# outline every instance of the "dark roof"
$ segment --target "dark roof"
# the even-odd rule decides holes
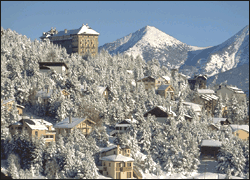
[[[166,90],[166,88],[167,88],[171,85],[161,85],[157,90],[157,91],[162,90]]]
[[[28,119],[24,119],[22,120],[31,125],[35,125],[35,124],[32,120]]]
[[[41,70],[41,67],[46,66],[65,66],[68,70],[68,65],[67,67],[66,63],[62,62],[37,62],[39,63],[39,67]]]

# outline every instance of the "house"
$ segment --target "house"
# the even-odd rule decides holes
[[[146,76],[142,78],[138,80],[137,79],[137,83],[142,83],[140,82],[144,83],[145,87],[145,89],[146,91],[153,88],[154,89],[158,89],[161,85],[165,85],[170,84],[170,78],[167,76],[161,76],[157,78],[155,77],[150,76]]]
[[[216,94],[219,96],[220,93],[222,97],[222,100],[224,100],[226,96],[227,93],[228,98],[231,99],[233,95],[236,97],[240,105],[241,103],[242,105],[242,101],[246,99],[246,95],[243,90],[236,87],[231,86],[227,85],[219,85],[218,90],[217,88]]]
[[[161,123],[165,123],[168,118],[170,117],[174,117],[176,116],[175,112],[172,111],[170,106],[169,109],[165,107],[161,106],[155,106],[155,107],[151,109],[145,113],[144,112],[144,117],[147,118],[147,117],[150,113],[153,117],[153,115],[155,116],[157,121]]]
[[[83,134],[87,135],[91,133],[92,131],[93,126],[96,124],[95,122],[86,117],[84,118],[76,118],[70,116],[68,117],[54,125],[54,127],[56,131],[57,134],[62,134],[64,132],[69,133],[73,132],[74,129],[78,129],[82,131],[83,133]]]
[[[190,102],[183,102],[183,106],[186,107],[192,108],[195,113],[198,117],[200,119],[202,111],[203,106],[202,105]]]
[[[133,119],[132,120],[130,119],[126,119],[120,122],[115,125],[115,130],[110,133],[111,136],[115,136],[113,135],[118,134],[126,133],[126,130],[130,127],[132,123],[137,123],[137,120]]]
[[[222,142],[217,140],[213,140],[209,139],[211,140],[202,140],[200,147],[201,153],[202,160],[203,159],[217,159],[217,156],[222,145]]]
[[[174,93],[175,89],[171,86],[173,85],[161,85],[156,91],[156,93],[160,95],[165,98],[166,98],[169,93],[171,97],[171,100],[174,100]]]
[[[181,88],[181,85],[185,85],[188,84],[188,78],[190,77],[181,73],[179,73],[179,69],[171,69],[171,75],[172,77],[177,76],[179,80],[178,83],[179,88]]]
[[[23,110],[25,107],[21,105],[18,104],[16,105],[18,112],[19,115],[23,115]]]
[[[12,108],[14,104],[15,100],[14,98],[10,98],[6,99],[1,99],[1,105],[7,107],[7,109],[9,112]]]
[[[188,78],[188,82],[190,86],[191,91],[192,90],[195,90],[196,85],[198,88],[199,89],[204,89],[206,88],[207,76],[208,75],[203,75],[199,74],[201,75],[194,75],[194,77],[189,79]]]
[[[9,130],[12,136],[13,135],[16,133],[21,133],[21,131],[26,130],[30,136],[35,136],[39,138],[42,136],[44,137],[45,141],[45,143],[48,143],[52,141],[55,141],[55,137],[56,133],[55,129],[54,129],[52,124],[42,119],[31,119],[27,117],[23,117],[21,120],[9,126]]]
[[[97,88],[97,92],[100,94],[107,100],[110,98],[110,94],[111,92],[108,86],[98,86]]]
[[[6,106],[8,111],[10,111],[12,108],[14,104],[15,100],[14,98],[10,98],[8,99],[1,99],[1,104],[4,106]],[[17,104],[16,103],[16,107],[19,115],[23,115],[23,110],[25,107],[21,105]]]
[[[249,125],[244,125],[230,124],[229,126],[231,127],[232,131],[233,134],[243,140],[249,140]]]
[[[64,29],[64,31],[60,31],[58,32],[55,27],[54,29],[53,26],[50,31],[46,32],[43,32],[42,36],[39,38],[44,41],[46,39],[53,43],[66,48],[68,54],[74,53],[78,53],[80,55],[84,56],[89,54],[93,57],[97,55],[98,51],[98,39],[99,33],[94,30],[86,24],[82,24],[81,28],[70,30]]]
[[[99,159],[101,162],[100,166],[96,166],[99,168],[100,173],[106,176],[116,179],[122,179],[133,178],[133,175],[139,179],[141,179],[142,176],[139,171],[135,171],[133,163],[134,159],[130,157],[130,152],[131,154],[130,148],[127,146],[113,145],[112,146],[104,148],[101,149],[99,153]]]
[[[55,71],[60,74],[64,74],[67,75],[68,73],[68,65],[67,67],[66,63],[62,62],[38,62],[39,64],[39,71],[40,73],[49,74],[47,73],[51,70],[55,70]]]
[[[219,98],[220,97],[216,96],[214,90],[208,89],[197,89],[196,92],[195,99],[194,97],[193,102],[199,104],[203,105],[203,106],[207,111],[209,113],[212,115],[214,114],[214,110],[217,102]]]

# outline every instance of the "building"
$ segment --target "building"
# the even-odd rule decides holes
[[[130,152],[131,154],[130,148],[126,146],[113,145],[105,148],[101,148],[100,152],[99,153],[99,159],[101,162],[98,167],[101,174],[116,179],[122,179],[133,178],[133,175],[139,179],[143,178],[142,177],[141,173],[138,171],[134,170],[134,166],[133,163],[134,159],[130,157]]]
[[[74,118],[70,116],[60,122],[54,125],[54,129],[55,128],[57,134],[62,134],[64,132],[69,133],[73,132],[74,129],[78,129],[82,131],[83,133],[83,134],[87,135],[91,133],[94,125],[96,124],[95,122],[86,117],[84,118]]]
[[[232,122],[226,118],[212,118],[212,122],[215,124],[222,125],[228,125],[232,124]]]
[[[189,85],[191,90],[195,90],[196,86],[198,89],[204,89],[206,88],[207,76],[208,75],[203,75],[199,74],[201,75],[194,75],[194,77],[189,79],[188,80]]]
[[[107,100],[110,98],[111,92],[108,86],[98,86],[97,88],[97,92],[100,94]]]
[[[14,98],[10,98],[8,99],[1,99],[1,105],[7,107],[7,110],[10,111],[13,107],[14,103],[15,105],[15,100]],[[23,115],[23,110],[25,107],[21,105],[17,104],[16,103],[16,107],[19,115]]]
[[[50,31],[46,32],[43,32],[43,35],[39,38],[42,40],[49,39],[49,41],[53,43],[66,48],[68,54],[75,53],[77,53],[81,55],[86,55],[90,54],[92,56],[96,56],[98,52],[98,39],[99,33],[94,30],[86,24],[86,25],[82,24],[81,28],[70,30],[65,29],[64,31],[58,31],[52,27]]]
[[[242,105],[243,100],[246,100],[246,95],[243,91],[243,90],[236,87],[234,87],[226,85],[219,85],[218,89],[217,89],[216,93],[219,97],[219,93],[222,97],[222,100],[226,100],[225,99],[227,93],[228,98],[231,99],[233,95],[236,97],[240,105],[241,103]]]
[[[196,92],[195,99],[194,97],[193,102],[199,104],[203,105],[203,106],[207,111],[209,113],[213,116],[215,108],[216,105],[219,98],[220,97],[216,96],[214,90],[208,89],[197,89]]]
[[[144,117],[147,118],[147,117],[150,113],[153,117],[153,115],[155,116],[157,121],[161,123],[165,123],[167,119],[171,117],[175,117],[176,116],[175,112],[172,111],[170,106],[169,109],[165,107],[161,106],[157,106],[144,113]]]
[[[169,95],[168,94],[170,95],[172,101],[173,99],[174,101],[174,92],[175,90],[172,85],[161,85],[156,91],[156,93],[165,98]]]
[[[218,152],[219,154],[219,149],[221,148],[222,142],[221,142],[217,140],[213,140],[209,139],[211,140],[202,140],[201,145],[201,155],[202,159],[212,159],[216,160],[217,158]]]
[[[39,72],[42,73],[47,74],[51,71],[49,70],[54,70],[58,73],[62,75],[65,74],[63,75],[68,75],[68,66],[63,62],[38,62],[39,64]]]
[[[184,107],[187,107],[192,108],[195,113],[199,119],[200,119],[202,111],[203,106],[202,105],[190,102],[182,102]]]
[[[130,119],[126,119],[120,122],[115,125],[115,130],[110,133],[111,136],[113,136],[117,134],[121,134],[126,133],[127,129],[131,126],[132,123],[137,123],[137,120],[133,119],[132,120]]]
[[[232,131],[233,134],[243,140],[249,140],[249,125],[244,125],[230,124],[229,126],[231,127]]]
[[[170,84],[170,78],[167,76],[161,76],[157,78],[155,77],[150,76],[146,76],[142,78],[138,80],[137,79],[137,83],[144,83],[145,89],[146,91],[150,89],[152,89],[152,88],[157,90],[161,85],[166,85]]]
[[[56,133],[55,129],[54,129],[52,124],[42,119],[31,119],[27,117],[23,117],[21,120],[9,126],[9,130],[12,136],[13,135],[16,133],[21,133],[21,131],[26,130],[30,136],[35,136],[39,138],[42,136],[44,137],[45,141],[45,143],[48,143],[52,141],[55,141],[55,137]]]

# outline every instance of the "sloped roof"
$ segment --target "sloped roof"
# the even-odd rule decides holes
[[[214,147],[221,147],[222,143],[221,141],[215,140],[203,140],[202,139],[201,146]]]
[[[170,77],[168,76],[163,76],[161,77],[168,81],[170,80]]]
[[[213,118],[212,120],[214,124],[220,123],[222,121],[226,121],[228,119],[226,118]]]
[[[62,62],[38,62],[39,64],[39,68],[44,67],[50,68],[48,67],[51,66],[65,66],[66,68],[67,69],[68,69],[68,65],[67,67],[66,63]]]
[[[138,81],[148,78],[157,79],[155,77],[149,76],[144,76],[144,77],[137,80]]]
[[[238,130],[244,130],[249,133],[249,125],[244,125],[230,124],[230,128],[231,127],[233,132],[237,131]]]
[[[189,106],[196,112],[200,112],[202,108],[202,105],[197,104],[190,102],[183,102],[183,105]]]
[[[49,129],[45,126],[52,126],[52,124],[42,119],[29,119],[29,121],[25,120],[26,124],[32,129],[43,130],[47,130]],[[34,123],[29,123],[29,122],[33,122]]]
[[[116,155],[111,155],[102,157],[100,160],[113,161],[120,161],[125,162],[130,161],[134,161],[134,159],[133,158],[124,156],[120,154]]]
[[[202,94],[200,97],[205,100],[207,101],[216,100],[219,98],[218,96],[214,95]]]
[[[243,90],[237,87],[227,86],[229,85],[225,86],[230,90],[238,94],[244,94]]]
[[[102,87],[104,86],[98,86],[97,89],[97,91],[101,94],[104,92],[107,87],[108,86]]]
[[[98,152],[105,152],[111,150],[118,147],[116,146],[118,145],[111,145],[111,146],[103,148],[98,148],[101,150]]]
[[[214,90],[210,89],[197,89],[197,92],[200,94],[214,94],[215,93]]]
[[[24,109],[25,107],[21,105],[17,104],[16,106],[21,108]]]
[[[86,118],[73,118],[72,116],[72,123],[69,123],[69,117],[68,117],[66,118],[62,121],[54,125],[54,128],[72,128],[79,124],[80,123],[86,120],[87,120],[93,123],[94,124],[96,123],[90,120],[85,117]]]
[[[64,36],[74,34],[88,34],[97,35],[101,34],[97,32],[91,28],[86,24],[86,25],[83,24],[80,28],[71,30],[67,30],[67,33],[65,33],[64,29],[63,31],[59,31],[56,35],[56,33],[52,33],[52,36],[55,37],[60,36]],[[51,35],[49,30],[45,35],[41,36],[40,38],[50,37]]]
[[[221,129],[215,124],[214,123],[210,123],[210,125],[216,128],[217,128],[217,130]]]

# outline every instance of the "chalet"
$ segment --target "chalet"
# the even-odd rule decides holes
[[[127,146],[112,145],[112,146],[104,148],[101,148],[100,152],[99,153],[99,159],[101,162],[98,167],[101,174],[105,175],[115,179],[122,179],[133,178],[133,175],[139,179],[141,179],[142,176],[139,171],[135,171],[133,163],[134,159],[130,157],[130,152],[131,154],[130,148]]]
[[[197,89],[195,97],[193,100],[193,102],[199,104],[203,105],[203,106],[207,111],[208,112],[212,115],[214,114],[214,112],[215,106],[219,98],[220,97],[216,96],[214,90],[208,89]]]
[[[166,85],[170,84],[170,78],[167,76],[161,76],[157,78],[155,78],[157,77],[147,76],[142,78],[138,80],[137,79],[137,83],[141,83],[140,82],[144,83],[145,87],[145,89],[146,91],[153,88],[153,89],[157,89],[162,85]]]
[[[93,131],[92,130],[93,127],[96,123],[88,118],[87,117],[83,118],[74,118],[70,116],[60,122],[54,125],[54,127],[56,131],[57,134],[62,134],[64,132],[69,133],[73,132],[74,129],[79,129],[86,135],[91,134],[89,133]]]
[[[209,158],[213,159],[217,159],[217,155],[219,152],[220,147],[221,149],[222,142],[221,142],[217,140],[213,140],[209,139],[211,140],[202,140],[200,147],[201,147],[201,155],[202,159],[208,159],[206,158],[211,159]]]
[[[10,134],[13,135],[16,133],[21,133],[21,131],[26,130],[30,136],[35,136],[39,138],[42,136],[44,137],[45,141],[45,143],[48,143],[52,141],[55,141],[55,137],[56,133],[55,129],[54,129],[52,124],[42,119],[31,119],[27,117],[23,117],[21,120],[15,123],[10,125],[9,128]]]
[[[244,125],[230,124],[229,126],[231,127],[232,131],[233,134],[243,140],[249,140],[249,125]]]
[[[74,53],[78,53],[79,55],[84,56],[89,54],[93,57],[97,55],[98,51],[98,41],[99,33],[94,30],[86,24],[82,24],[81,28],[69,30],[65,29],[62,31],[57,32],[56,28],[52,28],[47,32],[43,32],[42,36],[39,38],[44,41],[46,39],[53,43],[66,48],[68,54]]]
[[[196,75],[192,78],[188,79],[188,84],[189,82],[190,88],[191,90],[195,90],[196,85],[198,88],[199,89],[205,89],[206,87],[207,75],[203,75],[199,74],[201,75]]]
[[[137,123],[137,120],[133,119],[132,120],[130,119],[126,119],[120,122],[115,125],[115,130],[110,133],[111,136],[115,136],[113,135],[118,134],[126,133],[127,129],[131,126],[132,123]]]
[[[192,108],[196,115],[200,118],[201,116],[203,106],[202,105],[190,102],[183,102],[183,106],[185,107],[189,107]]]
[[[15,103],[14,104],[15,100],[14,98],[10,98],[8,99],[3,100],[5,99],[1,99],[1,103],[2,105],[7,107],[8,111],[10,111]],[[23,115],[23,110],[25,107],[21,105],[17,104],[16,103],[16,107],[19,115]]]
[[[169,109],[165,107],[161,106],[157,106],[144,113],[144,117],[147,118],[148,114],[151,114],[152,116],[154,115],[156,117],[157,121],[161,123],[165,123],[168,118],[170,117],[174,117],[176,116],[175,112],[172,111],[170,106]]]
[[[178,85],[180,89],[181,85],[189,84],[188,83],[188,78],[190,77],[181,73],[179,73],[179,69],[171,69],[171,75],[172,77],[177,76],[179,79]]]
[[[39,64],[39,71],[40,73],[49,74],[47,73],[51,70],[55,70],[57,73],[61,74],[63,74],[67,75],[68,73],[68,66],[63,62],[38,62]]]
[[[97,88],[97,92],[100,94],[107,100],[110,98],[110,94],[111,92],[108,86],[104,86],[104,87],[102,86],[98,86]]]
[[[231,99],[233,95],[236,97],[240,105],[241,103],[242,105],[242,102],[245,98],[246,100],[246,95],[243,90],[236,87],[234,87],[226,85],[219,85],[219,86],[216,92],[217,95],[221,94],[222,98],[222,100],[224,100],[226,96],[227,93],[228,98]]]
[[[165,98],[166,98],[169,93],[171,97],[171,100],[174,100],[174,93],[175,89],[171,86],[173,85],[161,85],[156,91],[156,93]]]

